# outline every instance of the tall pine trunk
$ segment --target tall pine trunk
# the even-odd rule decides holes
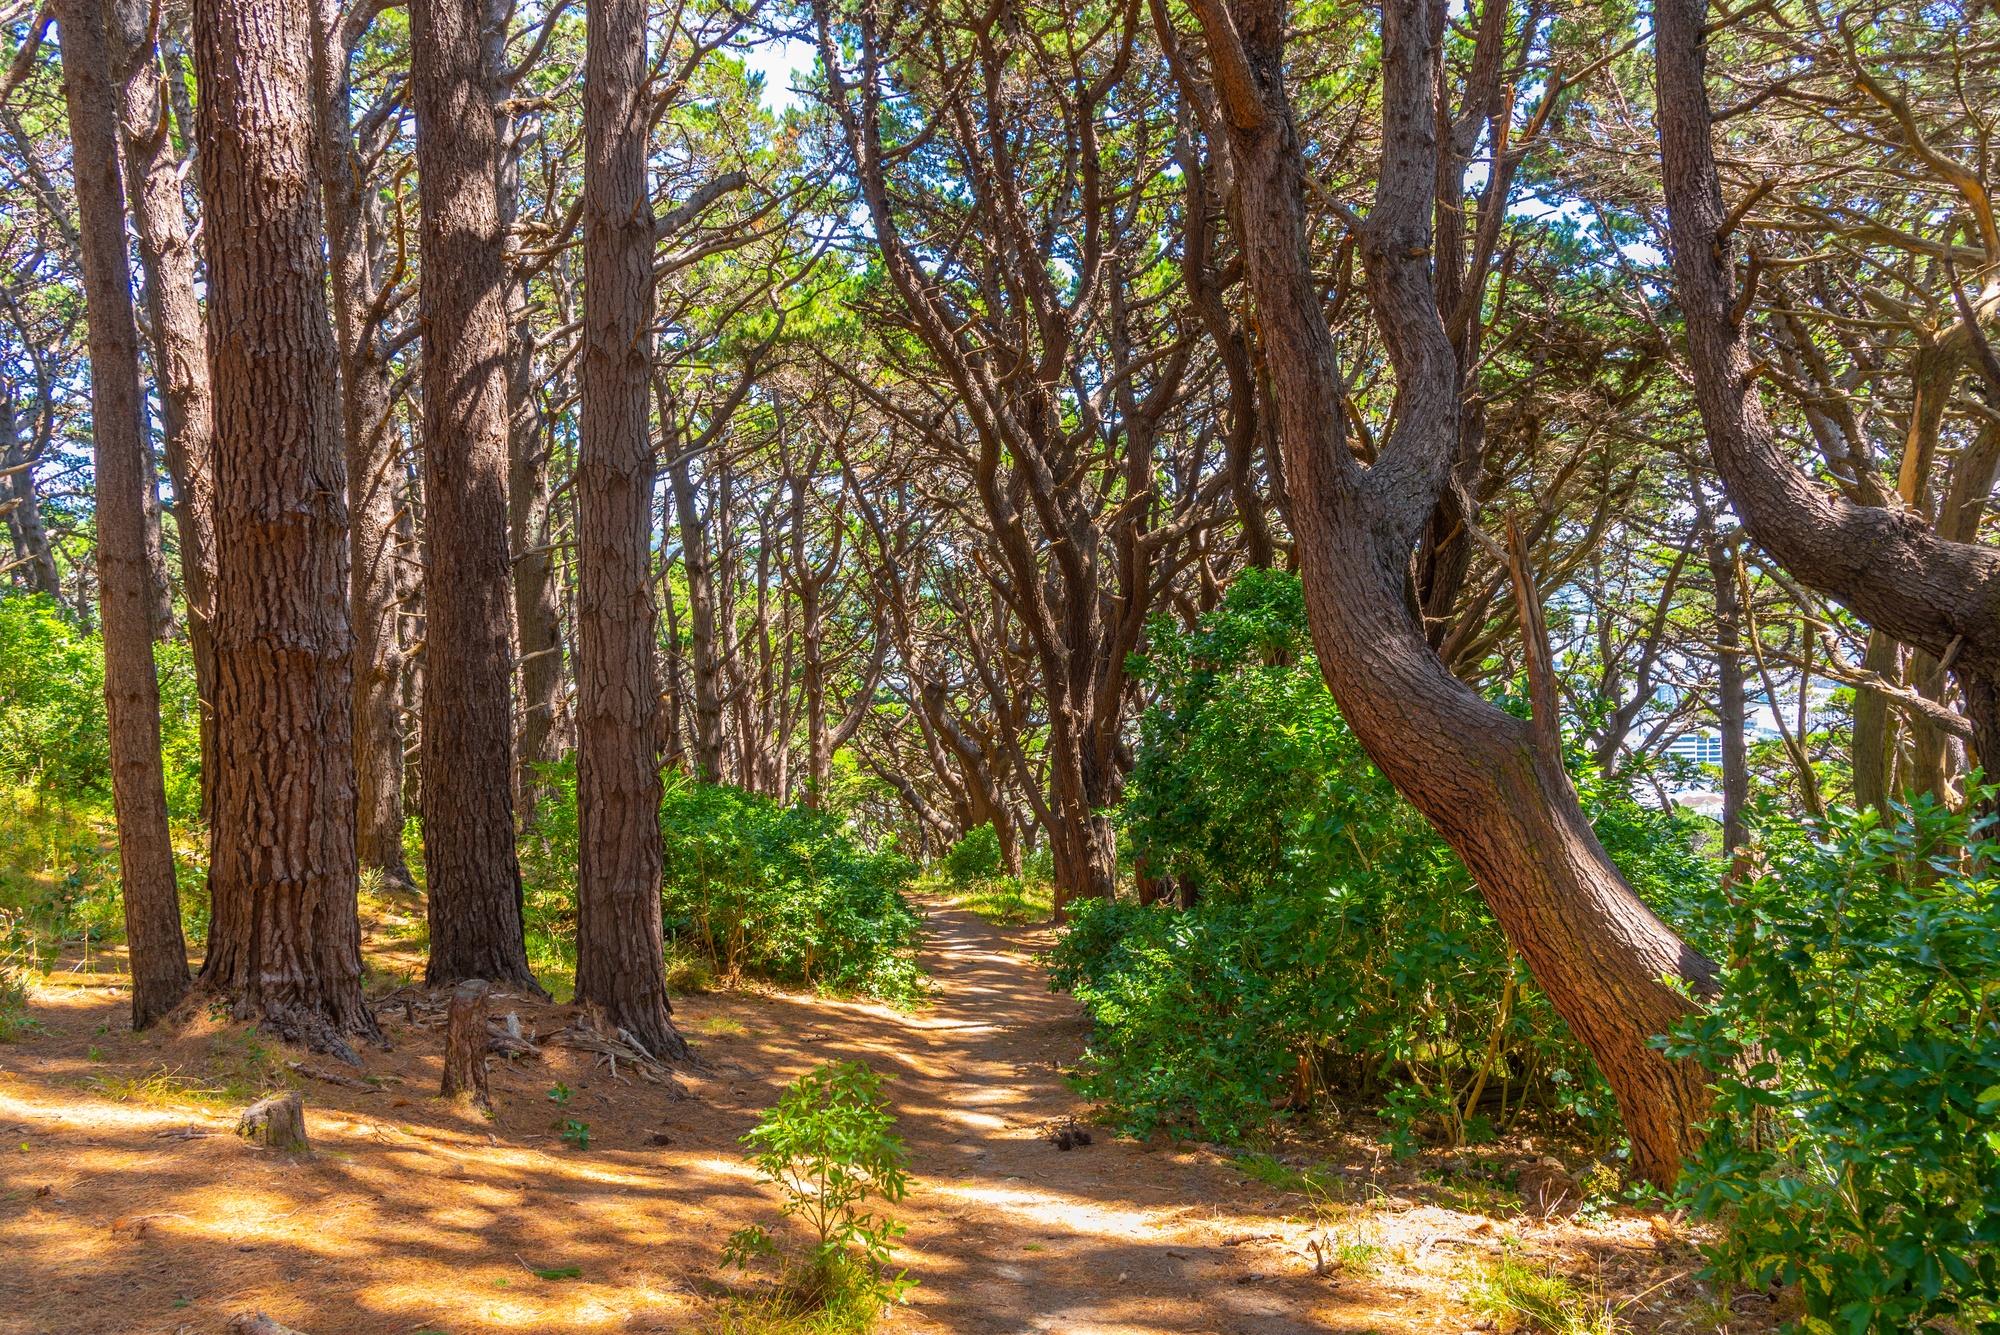
[[[648,423],[653,220],[645,166],[650,102],[643,92],[647,56],[645,0],[588,0],[586,15],[584,222],[585,279],[578,507],[577,711],[580,842],[577,1002],[596,1006],[661,1059],[687,1059],[687,1046],[673,1026],[665,985],[662,934],[658,691],[654,679],[655,615],[649,572],[654,459]]]
[[[404,885],[412,884],[403,849],[404,730],[399,698],[405,658],[397,631],[402,589],[396,516],[403,472],[393,425],[393,371],[371,306],[383,281],[381,204],[368,184],[366,160],[370,147],[355,144],[350,65],[366,25],[336,0],[318,0],[320,60],[314,71],[334,320],[340,367],[342,436],[348,483],[349,611],[354,637],[351,734],[356,776],[356,836],[358,865]]]
[[[515,850],[512,794],[511,621],[506,483],[509,460],[505,250],[499,227],[497,135],[485,67],[482,0],[411,0],[411,84],[417,127],[421,244],[420,324],[423,331],[426,533],[426,674],[421,731],[425,865],[431,943],[426,982],[434,987],[477,977],[536,988],[524,951],[521,875]]]
[[[170,112],[151,30],[152,11],[138,0],[115,0],[104,7],[115,73],[120,85],[122,136],[131,211],[152,330],[153,358],[161,409],[165,463],[176,501],[173,507],[188,636],[198,698],[203,818],[209,817],[214,767],[213,540],[212,413],[201,309],[196,292],[196,265],[183,202],[179,157],[172,149]]]
[[[73,147],[91,368],[97,566],[104,653],[109,752],[132,987],[133,1028],[143,1029],[167,1013],[188,989],[188,973],[167,813],[160,745],[159,694],[152,649],[153,610],[144,498],[147,474],[137,337],[127,262],[124,201],[116,139],[116,97],[100,0],[63,0],[59,13],[64,88]]]
[[[238,1018],[255,1020],[287,1039],[355,1061],[348,1036],[380,1037],[362,996],[351,728],[352,644],[347,605],[346,480],[337,418],[336,353],[326,310],[309,74],[313,66],[307,0],[200,0],[194,10],[193,47],[200,96],[196,118],[203,203],[211,379],[215,405],[217,771],[211,841],[212,924],[200,988],[233,1000]]]

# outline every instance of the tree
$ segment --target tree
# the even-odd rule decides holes
[[[422,736],[424,849],[431,943],[426,982],[434,986],[478,978],[539,989],[527,964],[523,933],[521,876],[514,846],[511,683],[513,672],[507,486],[509,459],[507,263],[496,197],[499,165],[484,29],[487,16],[483,0],[411,0],[411,90],[416,119],[421,229],[420,327],[423,331],[426,663]]]
[[[1369,301],[1393,366],[1397,395],[1394,429],[1364,466],[1348,438],[1341,368],[1306,245],[1304,167],[1286,85],[1286,7],[1281,0],[1195,0],[1238,179],[1242,247],[1277,400],[1279,433],[1314,642],[1329,688],[1367,753],[1464,859],[1512,944],[1616,1091],[1640,1174],[1665,1187],[1674,1180],[1707,1103],[1704,1075],[1689,1064],[1667,1060],[1650,1043],[1691,1009],[1683,990],[1709,987],[1714,969],[1641,904],[1596,840],[1564,771],[1552,676],[1530,573],[1517,545],[1514,563],[1536,699],[1532,724],[1502,713],[1449,673],[1428,641],[1409,586],[1411,556],[1460,459],[1463,368],[1449,336],[1432,264],[1439,152],[1439,11],[1422,0],[1385,0],[1381,13],[1381,153],[1373,204],[1365,220],[1350,218],[1366,270]]]
[[[152,649],[152,594],[145,528],[144,490],[147,480],[137,337],[126,252],[124,193],[120,178],[116,123],[118,109],[104,19],[98,0],[64,0],[59,15],[64,82],[73,148],[90,345],[98,571],[111,774],[119,844],[119,864],[130,962],[133,1028],[144,1029],[170,1011],[188,989],[188,971],[168,821],[160,744],[159,692]]]
[[[209,310],[209,354],[215,407],[217,764],[211,844],[211,924],[200,989],[232,1000],[239,1018],[256,1020],[290,1040],[355,1061],[349,1036],[381,1037],[362,995],[351,722],[352,648],[347,602],[346,481],[337,419],[336,352],[328,321],[310,90],[310,18],[304,0],[218,0],[196,7],[192,39],[200,98],[196,118]]]
[[[579,823],[577,1001],[596,1006],[660,1059],[687,1059],[688,1049],[669,1018],[662,939],[658,690],[654,670],[654,609],[650,568],[654,459],[649,422],[654,220],[647,182],[646,10],[644,0],[588,0],[586,13],[583,349],[581,379],[581,446],[578,465],[577,707]]]

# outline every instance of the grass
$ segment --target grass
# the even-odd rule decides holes
[[[748,1027],[734,1018],[723,1016],[710,1016],[700,1022],[699,1029],[705,1034],[721,1037],[742,1037],[750,1034]]]
[[[1235,1167],[1247,1177],[1281,1191],[1308,1195],[1318,1200],[1344,1200],[1346,1183],[1337,1175],[1323,1175],[1308,1169],[1298,1169],[1282,1163],[1269,1154],[1243,1154],[1235,1160]]]
[[[1538,1268],[1517,1257],[1507,1256],[1490,1265],[1468,1289],[1467,1302],[1483,1316],[1493,1319],[1503,1333],[1527,1329],[1550,1335],[1617,1335],[1624,1328],[1610,1302],[1600,1294],[1588,1292],[1555,1271]]]
[[[959,904],[986,921],[999,925],[1025,925],[1047,921],[1053,913],[1052,887],[1044,884],[1026,882],[1017,878],[1008,877],[995,880],[982,880],[956,892]]]

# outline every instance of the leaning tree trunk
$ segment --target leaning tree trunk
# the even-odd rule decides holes
[[[294,1041],[355,1061],[347,1036],[381,1037],[361,992],[351,720],[351,637],[348,618],[345,479],[337,418],[336,355],[327,315],[308,73],[313,65],[306,0],[208,0],[195,8],[193,45],[200,98],[196,121],[203,203],[211,379],[215,404],[217,772],[211,842],[212,921],[200,988],[234,1000],[236,1013]]]
[[[403,588],[396,517],[403,470],[393,426],[393,373],[372,308],[380,282],[380,204],[366,177],[369,146],[355,145],[350,60],[365,31],[365,11],[345,10],[339,0],[320,0],[315,100],[322,159],[327,166],[323,186],[333,311],[340,364],[342,429],[348,485],[349,611],[354,637],[351,734],[356,776],[356,836],[358,864],[404,886],[412,883],[403,848],[404,730],[399,698],[405,660],[397,630]]]
[[[658,696],[654,675],[654,613],[649,566],[654,460],[648,422],[653,219],[647,184],[646,10],[644,0],[588,0],[586,18],[584,237],[585,278],[578,505],[577,715],[580,842],[577,1002],[601,1005],[609,1019],[661,1058],[686,1060],[689,1050],[669,1019],[662,941]]]
[[[1712,120],[1704,73],[1706,0],[1659,0],[1655,13],[1658,128],[1676,298],[1682,312],[1696,397],[1715,465],[1750,536],[1801,583],[1839,600],[1877,631],[1942,661],[1948,656],[1961,690],[1977,757],[2000,755],[2000,618],[1993,613],[2000,587],[2000,553],[1970,540],[1973,533],[1939,534],[1910,509],[1855,505],[1807,476],[1790,458],[1768,419],[1758,388],[1759,368],[1748,343],[1731,239],[1732,212],[1724,203],[1712,139]],[[1988,264],[2000,263],[2000,241],[1983,239]],[[2000,395],[2000,368],[1982,369],[1992,391]]]
[[[132,988],[133,1028],[143,1029],[168,1012],[188,989],[188,972],[167,814],[160,746],[159,693],[152,651],[152,587],[145,527],[145,450],[137,339],[125,245],[124,208],[115,126],[117,105],[104,22],[98,0],[63,0],[59,13],[63,78],[73,147],[91,371],[97,559],[111,774]]]
[[[420,325],[423,331],[426,533],[426,675],[421,733],[425,867],[431,942],[426,982],[433,987],[476,977],[539,990],[527,963],[523,936],[522,882],[513,839],[510,574],[506,488],[509,454],[504,240],[498,227],[496,129],[484,65],[483,0],[411,0],[411,84],[417,127],[421,244]]]
[[[201,311],[196,290],[196,265],[182,197],[180,165],[170,145],[170,118],[151,31],[152,10],[135,0],[116,0],[105,7],[113,58],[121,84],[122,141],[138,255],[143,268],[161,410],[165,462],[176,500],[173,508],[189,642],[198,700],[202,817],[208,819],[215,763],[213,710],[214,664],[212,633],[214,568],[210,390]]]
[[[1645,908],[1598,843],[1563,769],[1554,710],[1540,711],[1533,727],[1489,705],[1451,674],[1430,647],[1406,595],[1410,554],[1447,481],[1459,442],[1460,372],[1439,312],[1430,266],[1436,158],[1437,34],[1428,0],[1386,0],[1383,9],[1383,151],[1376,198],[1363,239],[1372,301],[1397,375],[1396,428],[1370,468],[1356,462],[1344,434],[1340,371],[1305,246],[1304,169],[1283,75],[1285,6],[1277,0],[1195,0],[1211,52],[1240,185],[1243,252],[1277,398],[1279,430],[1315,648],[1335,699],[1369,755],[1461,855],[1506,934],[1577,1038],[1588,1048],[1618,1097],[1639,1173],[1664,1187],[1694,1146],[1708,1095],[1700,1068],[1667,1059],[1650,1044],[1692,1008],[1666,978],[1705,989],[1714,969]]]

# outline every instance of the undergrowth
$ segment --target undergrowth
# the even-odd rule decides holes
[[[1616,1335],[1623,1329],[1615,1305],[1601,1293],[1588,1290],[1552,1269],[1535,1266],[1516,1256],[1506,1255],[1489,1264],[1467,1289],[1466,1300],[1475,1311],[1494,1321],[1502,1333],[1527,1330],[1549,1335]]]

